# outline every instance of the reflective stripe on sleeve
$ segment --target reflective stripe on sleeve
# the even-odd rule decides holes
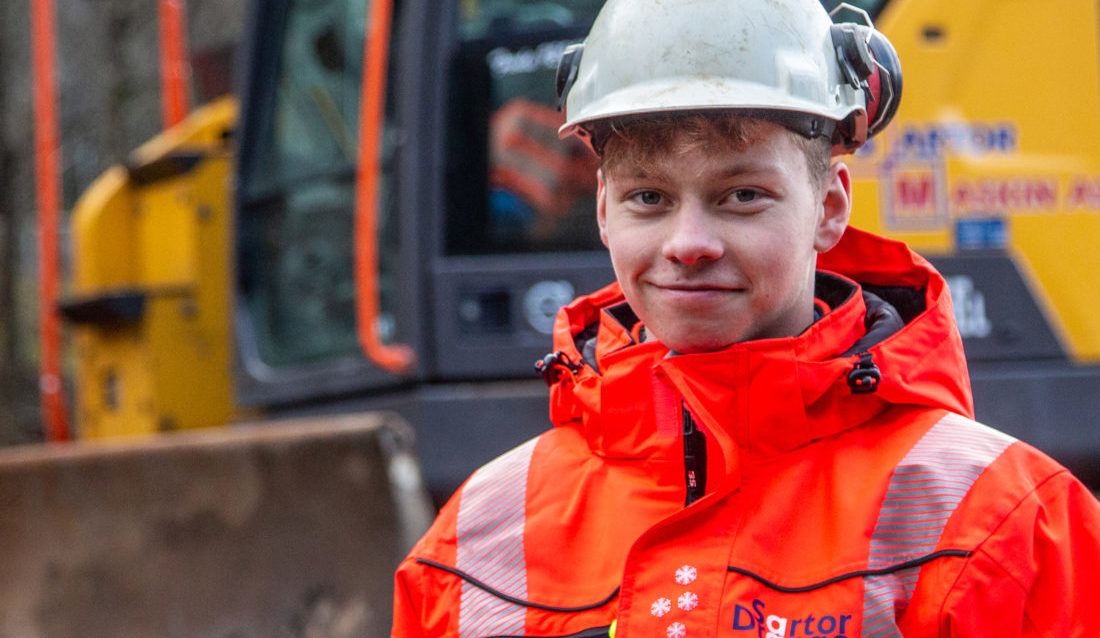
[[[489,463],[474,474],[462,490],[457,517],[457,544],[456,567],[489,586],[505,594],[522,599],[527,598],[527,578],[524,540],[528,470],[536,438]],[[467,582],[462,583],[459,619],[459,638],[472,638],[489,635],[524,635],[525,608],[501,599]]]
[[[948,520],[979,476],[1016,439],[959,415],[949,414],[932,427],[908,453],[893,472],[871,540],[868,568],[876,569],[898,564],[933,552],[938,544]],[[919,576],[919,566],[888,574],[864,577],[863,635],[876,638],[901,637],[894,620],[896,615],[907,607]]]

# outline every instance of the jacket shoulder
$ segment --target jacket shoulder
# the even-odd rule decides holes
[[[1034,496],[1043,484],[1060,475],[1073,479],[1064,467],[1026,442],[969,418],[949,413],[934,426],[909,453],[903,467],[908,460],[929,473],[946,488],[955,486],[966,487],[956,498],[957,509],[947,524],[943,538],[945,543],[973,547],[979,545],[1027,501]]]
[[[557,426],[496,457],[471,474],[442,508],[431,527],[410,552],[411,556],[455,564],[457,546],[473,547],[500,541],[507,537],[517,538],[523,534],[524,509],[529,503],[532,474],[555,474],[554,466],[568,464],[570,459],[584,455],[587,449],[581,435],[572,428]]]
[[[581,452],[575,448],[579,434],[557,427],[499,456],[475,471],[443,508],[429,532],[416,545],[398,570],[395,612],[407,626],[432,627],[424,635],[454,635],[471,630],[477,635],[517,635],[522,632],[532,596],[543,601],[546,593],[529,586],[533,579],[541,583],[545,571],[537,562],[543,560],[531,548],[530,498],[532,474],[554,475],[556,466]],[[558,473],[557,482],[564,486],[572,483]]]

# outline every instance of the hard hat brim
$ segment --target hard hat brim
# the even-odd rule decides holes
[[[566,106],[568,121],[558,130],[561,139],[576,134],[580,129],[604,120],[658,113],[722,110],[783,111],[821,116],[836,122],[844,121],[853,115],[865,114],[861,108],[849,106],[853,100],[842,100],[838,94],[835,109],[824,109],[820,103],[755,83],[741,82],[723,77],[688,78],[682,77],[668,77],[637,83],[613,92],[587,104],[574,115],[569,108],[574,96],[570,96]]]

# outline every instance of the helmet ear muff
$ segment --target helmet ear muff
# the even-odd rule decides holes
[[[896,51],[887,38],[879,31],[872,29],[868,45],[876,68],[869,81],[868,102],[868,137],[875,135],[886,127],[897,113],[902,93],[903,78],[900,60]]]
[[[862,89],[866,100],[865,107],[867,115],[867,138],[871,137],[886,127],[896,113],[900,102],[902,86],[902,77],[900,61],[894,47],[883,34],[871,27],[850,23],[833,24],[830,31],[840,70],[846,82],[854,89]],[[845,145],[852,147],[857,146],[864,140],[851,139],[850,135],[844,141]]]

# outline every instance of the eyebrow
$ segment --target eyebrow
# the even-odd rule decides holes
[[[735,177],[748,174],[777,174],[782,172],[782,168],[777,162],[770,162],[744,163],[738,163],[727,167],[719,173],[719,177],[724,178]]]
[[[773,175],[782,172],[781,166],[776,162],[758,162],[749,161],[745,162],[737,162],[726,166],[715,176],[720,179],[734,178],[746,175]],[[671,165],[668,170],[651,171],[640,168],[633,170],[620,168],[610,173],[607,177],[627,180],[634,179],[646,180],[659,179],[666,173],[678,171]]]

